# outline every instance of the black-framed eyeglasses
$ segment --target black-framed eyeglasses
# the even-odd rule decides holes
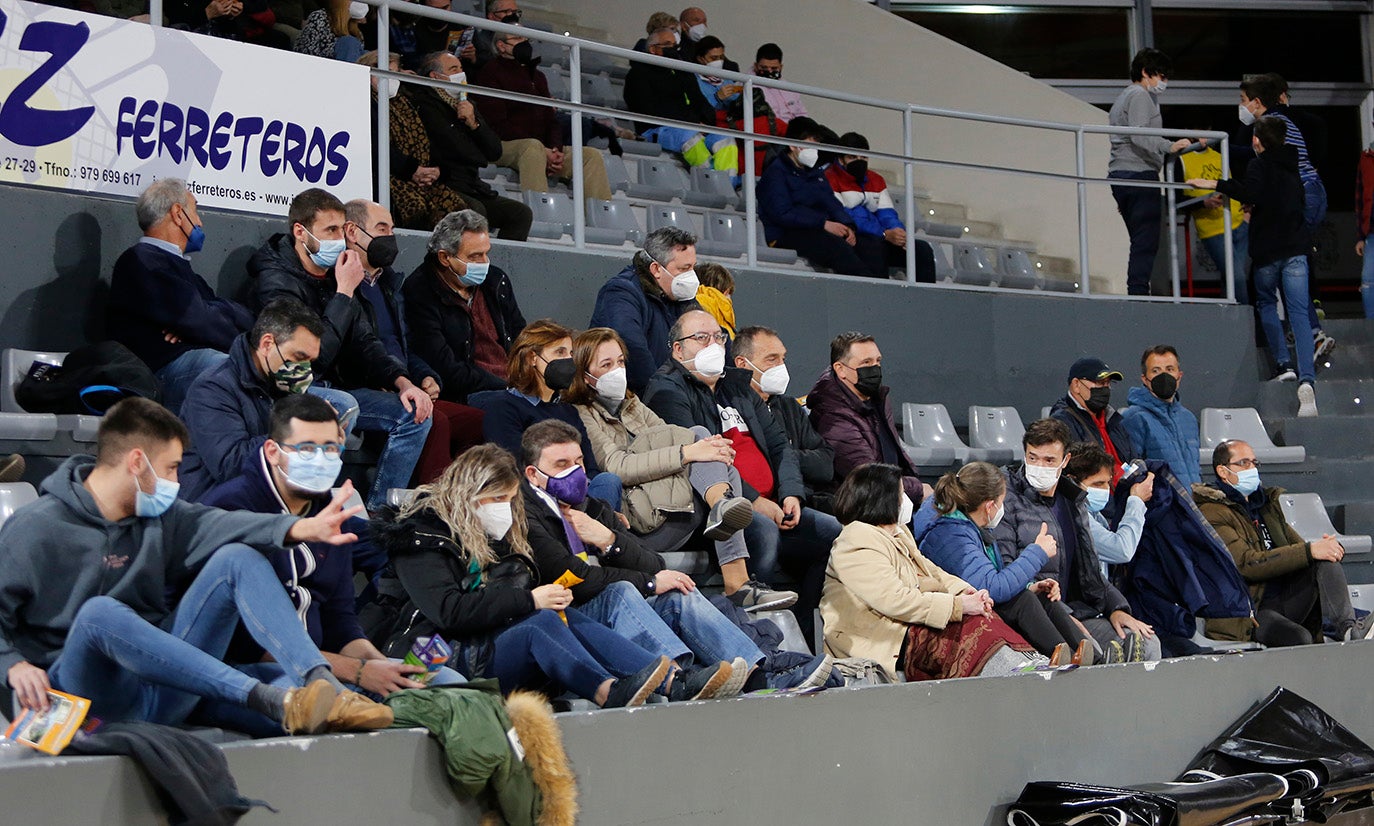
[[[1261,462],[1256,459],[1243,459],[1226,463],[1226,467],[1237,467],[1243,470],[1253,468],[1257,469],[1261,467]]]
[[[314,459],[322,450],[326,456],[337,457],[341,455],[343,448],[339,443],[326,443],[322,445],[311,442],[302,442],[293,444],[281,443],[280,447],[296,453],[306,459]]]
[[[680,342],[688,340],[692,340],[704,346],[708,345],[713,342],[724,345],[728,339],[726,335],[722,332],[710,333],[702,332],[678,338],[675,342]]]

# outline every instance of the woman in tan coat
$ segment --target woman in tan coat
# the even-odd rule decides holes
[[[968,583],[943,571],[921,554],[909,529],[912,505],[902,488],[902,471],[893,465],[869,464],[855,468],[838,490],[834,499],[835,515],[845,526],[832,548],[821,604],[826,651],[837,658],[860,657],[877,661],[891,676],[915,680],[1013,673],[1032,663],[1046,662],[993,612],[993,602],[986,590],[976,591]]]
[[[730,440],[699,427],[688,429],[666,423],[627,389],[626,346],[618,334],[609,328],[592,328],[577,336],[573,344],[574,378],[562,399],[577,408],[599,467],[620,477],[623,487],[622,507],[634,532],[644,537],[646,547],[658,552],[676,551],[697,535],[714,540],[726,596],[747,611],[774,610],[790,607],[798,599],[794,592],[775,590],[753,579],[748,572],[748,552],[741,531],[752,520],[753,505],[740,495],[743,486],[733,463],[735,453]]]

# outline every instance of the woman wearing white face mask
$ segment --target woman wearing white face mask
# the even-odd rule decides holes
[[[931,561],[977,588],[986,589],[994,602],[996,613],[1044,655],[1050,656],[1056,663],[1092,664],[1094,647],[1090,639],[1060,600],[1058,585],[1054,580],[1036,580],[1046,561],[1058,553],[1057,541],[1045,530],[1013,560],[1003,560],[988,532],[1001,522],[1007,482],[999,469],[985,462],[972,462],[942,477],[914,519],[913,532],[923,552]]]
[[[990,594],[940,568],[920,552],[908,526],[912,505],[902,488],[902,471],[893,465],[869,464],[854,469],[835,494],[835,516],[845,525],[832,550],[820,610],[824,620],[826,652],[836,657],[863,657],[877,660],[890,675],[913,680],[1008,674],[1045,660],[996,615]]]
[[[317,10],[307,15],[295,44],[295,52],[351,62],[357,62],[364,50],[364,33],[362,27],[369,15],[370,8],[367,4],[353,0],[329,0],[325,8]],[[375,28],[375,22],[368,27]]]
[[[571,609],[572,591],[560,584],[539,585],[526,535],[524,503],[518,489],[522,477],[511,454],[494,445],[480,445],[461,455],[437,482],[422,487],[393,523],[375,523],[374,529],[392,559],[398,579],[423,619],[411,634],[438,633],[455,648],[450,665],[473,677],[497,677],[504,693],[519,688],[542,690],[551,682],[603,707],[638,706],[664,681],[671,661],[653,654]]]

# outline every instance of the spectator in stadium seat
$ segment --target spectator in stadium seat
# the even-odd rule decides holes
[[[1064,424],[1072,437],[1066,445],[1075,442],[1092,442],[1102,447],[1114,460],[1116,467],[1113,477],[1113,483],[1121,477],[1120,465],[1137,457],[1137,452],[1121,415],[1110,403],[1113,382],[1123,381],[1123,375],[1118,371],[1111,370],[1101,359],[1086,357],[1075,360],[1068,374],[1068,392],[1052,406],[1050,416]]]
[[[345,238],[362,259],[366,273],[356,292],[364,318],[389,354],[406,363],[409,374],[420,379],[420,388],[430,397],[433,407],[430,431],[416,465],[414,481],[427,484],[437,478],[455,456],[483,441],[483,413],[475,408],[440,399],[441,385],[437,372],[410,348],[405,316],[404,301],[400,291],[402,276],[392,268],[398,249],[390,213],[379,204],[365,199],[356,199],[345,204]]]
[[[795,92],[765,87],[761,90],[765,100],[777,119],[785,123],[798,117],[809,116],[801,97]],[[776,43],[765,43],[757,49],[755,62],[752,69],[756,76],[777,80],[781,80],[783,76],[783,52]]]
[[[659,11],[650,15],[645,28],[646,36],[639,39],[633,47],[635,51],[646,52],[647,36],[661,29],[668,29],[673,33],[675,44],[680,44],[682,39],[677,16],[667,12]]]
[[[1178,392],[1183,375],[1177,350],[1169,345],[1156,345],[1145,350],[1142,356],[1141,387],[1130,387],[1128,394],[1128,407],[1120,413],[1123,425],[1139,457],[1166,462],[1176,477],[1187,487],[1201,482],[1199,451],[1200,439],[1198,420],[1192,412],[1182,405]]]
[[[796,593],[771,589],[749,577],[749,554],[741,530],[750,524],[754,511],[745,497],[739,472],[732,466],[736,453],[727,439],[702,428],[685,429],[664,422],[625,386],[626,347],[614,330],[594,327],[580,334],[574,342],[574,379],[566,397],[579,411],[599,465],[620,477],[624,486],[624,512],[632,528],[654,550],[673,551],[700,537],[713,540],[727,595],[750,612],[784,608],[796,602]]]
[[[855,250],[874,272],[886,276],[891,268],[900,268],[905,272],[907,233],[882,175],[868,169],[868,159],[861,153],[869,149],[867,137],[855,132],[850,132],[838,137],[837,144],[857,150],[854,154],[842,154],[825,168],[826,179],[853,223],[856,234]],[[936,278],[933,249],[929,243],[920,239],[913,239],[916,255],[916,281],[934,284]]]
[[[1161,191],[1149,187],[1113,186],[1112,193],[1130,236],[1130,249],[1127,273],[1128,294],[1149,296],[1151,276],[1159,246],[1161,214]],[[1131,83],[1117,97],[1109,113],[1109,123],[1114,126],[1161,128],[1163,124],[1157,97],[1164,92],[1172,66],[1169,57],[1157,49],[1145,48],[1137,52],[1131,63]],[[1157,181],[1167,154],[1187,147],[1191,141],[1185,137],[1175,140],[1150,135],[1111,135],[1108,177],[1127,180]]]
[[[700,49],[700,42],[708,36],[708,20],[706,12],[698,7],[688,7],[679,14],[677,30],[681,33],[681,41],[679,47],[682,59],[688,61],[697,60]],[[738,66],[726,66],[733,71],[738,71]]]
[[[696,299],[701,284],[696,274],[696,236],[689,232],[675,227],[663,227],[649,234],[642,250],[636,251],[630,264],[600,287],[588,327],[609,327],[616,331],[626,344],[628,363],[628,388],[635,393],[642,393],[654,371],[669,358],[671,346],[668,335],[670,327],[685,312],[701,308]]]
[[[548,192],[548,176],[571,182],[573,174],[572,147],[566,144],[563,128],[553,108],[492,96],[477,100],[479,111],[501,138],[501,154],[495,164],[518,171],[521,190]],[[527,38],[518,35],[502,34],[495,37],[496,58],[487,62],[476,74],[475,83],[485,87],[546,98],[550,97],[547,80],[538,66]],[[585,197],[610,200],[611,192],[603,158],[598,150],[584,146],[581,153]]]
[[[353,578],[355,546],[367,539],[348,545],[300,543],[288,548],[271,548],[267,557],[313,643],[320,649],[336,679],[351,688],[381,698],[399,690],[426,687],[414,677],[426,668],[388,659],[367,638],[356,616]],[[286,396],[273,404],[269,437],[244,473],[213,488],[201,503],[228,511],[316,516],[330,504],[330,491],[342,467],[343,433],[333,408],[322,399],[307,394]],[[237,669],[268,684],[290,687],[289,677],[277,663],[263,661],[264,648],[241,630],[235,633],[225,659]],[[237,706],[201,704],[196,721],[219,725],[270,737],[275,727],[269,719]],[[427,685],[449,685],[463,682],[462,676],[444,667]],[[366,536],[366,521],[354,517],[342,527],[360,537]]]
[[[364,36],[361,26],[370,8],[364,3],[347,0],[327,0],[325,7],[313,11],[305,19],[304,24],[294,46],[295,52],[326,58],[338,59],[347,62],[357,62],[364,52]]]
[[[740,103],[742,96],[743,86],[737,82],[707,75],[696,75],[696,81],[703,96],[717,112],[740,112]],[[696,62],[709,68],[727,69],[724,43],[713,35],[707,35],[695,44]]]
[[[1369,639],[1374,632],[1374,614],[1356,622],[1341,561],[1346,551],[1335,536],[1325,535],[1318,541],[1307,542],[1288,524],[1279,501],[1285,490],[1262,485],[1254,448],[1239,439],[1221,442],[1213,451],[1212,462],[1216,485],[1194,485],[1194,498],[1201,512],[1226,545],[1248,586],[1255,611],[1254,618],[1207,620],[1206,634],[1216,639],[1255,640],[1267,646],[1303,645],[1322,641],[1324,623],[1334,627],[1337,639]]]
[[[291,298],[314,310],[325,323],[315,368],[333,384],[351,393],[358,405],[357,429],[386,434],[387,442],[378,462],[376,478],[366,500],[372,509],[382,505],[390,488],[407,488],[431,427],[432,402],[428,394],[410,380],[408,364],[388,352],[370,324],[357,293],[366,275],[363,255],[348,248],[343,228],[347,220],[344,205],[329,192],[312,188],[295,195],[288,210],[289,232],[272,235],[247,263],[258,305],[264,307],[277,298]]]
[[[448,215],[435,227],[428,241],[426,258],[402,285],[411,349],[439,374],[442,399],[464,403],[469,395],[478,391],[504,389],[506,382],[507,355],[516,335],[526,326],[508,276],[501,268],[491,265],[489,257],[491,246],[487,222],[477,211],[465,210]]]
[[[882,384],[882,354],[873,336],[851,331],[835,336],[830,345],[830,366],[815,383],[807,397],[811,423],[834,451],[835,483],[840,482],[859,466],[879,462],[902,468],[904,490],[914,503],[920,504],[931,491],[919,478],[898,436],[889,398],[890,388]]]
[[[440,169],[439,181],[460,193],[469,208],[482,214],[503,240],[525,241],[532,223],[532,211],[520,201],[502,197],[479,176],[478,168],[501,159],[501,138],[482,117],[471,101],[462,99],[467,94],[418,86],[406,91],[428,133],[433,159]],[[420,74],[437,80],[454,81],[463,71],[458,58],[447,52],[432,52],[422,58]]]
[[[143,237],[116,260],[112,273],[110,294],[106,309],[107,335],[127,347],[154,371],[162,388],[164,404],[177,414],[188,389],[197,376],[223,362],[234,338],[252,327],[253,314],[237,302],[219,298],[191,265],[188,257],[201,249],[205,236],[195,197],[180,178],[163,178],[143,190],[134,207]]]
[[[374,530],[391,555],[396,576],[424,619],[415,629],[416,634],[438,633],[454,645],[453,662],[471,678],[496,677],[505,693],[521,688],[559,693],[566,689],[602,707],[639,706],[662,684],[672,664],[586,617],[572,606],[573,592],[559,583],[541,583],[528,540],[525,504],[519,488],[523,477],[511,455],[495,445],[481,445],[460,456],[437,482],[421,487],[417,496],[401,509],[395,522],[374,522]],[[482,588],[473,588],[474,571],[482,576]]]
[[[393,721],[390,710],[343,688],[304,629],[263,551],[301,542],[341,545],[356,539],[339,528],[357,509],[343,509],[351,484],[314,517],[233,513],[176,500],[177,470],[189,434],[176,416],[152,401],[134,397],[117,403],[102,418],[94,457],[71,457],[44,482],[41,498],[15,512],[0,530],[5,565],[0,565],[0,668],[23,709],[46,710],[49,687],[91,699],[91,715],[107,722],[130,720],[178,725],[202,699],[244,706],[275,721],[288,733],[384,728]],[[289,688],[262,682],[220,661],[239,622],[288,674]],[[178,605],[168,605],[167,590],[190,584]]]
[[[611,505],[613,510],[619,510],[621,498],[621,482],[614,474],[600,472],[578,411],[561,397],[571,386],[575,369],[572,357],[572,331],[549,319],[541,319],[531,323],[521,331],[510,348],[507,364],[507,385],[505,393],[494,393],[482,403],[485,414],[483,428],[485,439],[520,457],[522,436],[531,425],[544,420],[555,419],[574,427],[580,435],[585,470],[590,479],[589,486],[590,495]]]
[[[385,79],[389,102],[390,195],[397,227],[429,231],[445,214],[467,208],[466,202],[457,192],[439,181],[441,171],[432,157],[429,138],[415,108],[399,80]],[[375,148],[378,144],[376,104],[379,80],[375,76],[371,80],[373,105],[370,110]],[[373,51],[365,54],[358,63],[371,67],[376,67],[377,53]],[[393,52],[390,58],[390,71],[400,71],[400,58]],[[373,152],[374,182],[377,174],[376,156]]]
[[[1044,655],[1065,663],[1071,650],[1073,663],[1090,666],[1095,658],[1094,645],[1086,631],[1076,623],[1060,595],[1058,583],[1052,579],[1036,580],[1045,563],[1059,553],[1057,544],[1046,529],[1011,562],[1004,562],[990,533],[1001,522],[1006,494],[1006,479],[1001,470],[986,462],[971,462],[945,475],[937,482],[933,495],[919,508],[913,521],[913,535],[923,554],[939,568],[990,594],[996,614]]]
[[[990,531],[1005,566],[1013,563],[1027,547],[1035,544],[1046,528],[1055,541],[1059,553],[1044,564],[1036,578],[1057,580],[1061,597],[1095,641],[1108,662],[1124,660],[1158,660],[1162,654],[1153,627],[1132,617],[1130,604],[1115,587],[1103,579],[1085,494],[1075,481],[1061,474],[1070,457],[1068,447],[1071,442],[1068,428],[1056,419],[1042,419],[1028,426],[1022,441],[1026,459],[1022,465],[1007,469],[1008,480],[1002,520]]]
[[[655,117],[711,126],[716,125],[716,110],[702,93],[695,75],[668,68],[634,62],[626,76],[623,94],[627,109],[632,112]],[[663,126],[641,122],[635,127],[645,140],[655,141],[666,150],[680,154],[687,165],[693,167],[711,167],[736,174],[740,152],[734,138],[728,135],[687,128]],[[674,32],[667,28],[650,33],[645,50],[656,56],[689,60],[694,59],[678,53]]]
[[[1103,578],[1109,582],[1108,565],[1130,563],[1134,557],[1144,529],[1146,506],[1153,496],[1154,474],[1148,472],[1142,480],[1132,485],[1123,511],[1114,531],[1102,512],[1112,496],[1111,484],[1115,465],[1110,456],[1095,443],[1081,442],[1070,445],[1070,458],[1063,473],[1083,489],[1090,520],[1089,525]]]
[[[514,25],[519,25],[525,13],[519,7],[517,0],[486,0],[485,7],[487,20]],[[473,43],[475,53],[471,61],[476,69],[480,70],[489,62],[499,56],[495,41],[497,34],[488,30],[477,30],[474,36]]]
[[[845,525],[832,550],[821,606],[827,652],[838,657],[861,657],[875,660],[890,676],[916,680],[1012,674],[1043,659],[995,614],[993,601],[986,590],[976,590],[966,582],[940,569],[920,553],[909,529],[913,506],[903,489],[902,470],[888,464],[867,464],[856,469],[839,488],[835,498],[836,513]]]
[[[744,535],[757,571],[767,581],[775,577],[780,560],[803,572],[804,581],[824,568],[831,545],[840,532],[840,525],[832,516],[804,506],[805,489],[799,462],[783,427],[752,387],[752,370],[727,367],[726,339],[713,317],[701,310],[682,314],[670,332],[671,356],[650,380],[643,402],[666,422],[686,428],[700,427],[729,439],[735,451],[734,461],[743,482],[743,495],[752,502],[754,513]]]
[[[187,394],[182,416],[195,439],[186,449],[180,470],[182,498],[194,502],[213,486],[236,477],[268,437],[272,402],[289,394],[307,392],[329,400],[347,425],[356,414],[357,403],[350,394],[313,384],[310,363],[317,358],[325,328],[317,313],[293,299],[280,299],[269,304],[259,314],[251,331],[237,337],[231,344],[227,360],[199,377]]]
[[[811,147],[801,148],[788,146],[765,167],[757,189],[759,215],[769,246],[793,249],[814,266],[827,268],[841,274],[887,278],[886,266],[876,273],[856,250],[857,237],[851,217],[842,206],[819,164],[819,151]],[[821,126],[809,129],[795,123],[789,125],[787,137],[812,143],[818,142]]]
[[[733,338],[736,331],[735,315],[732,299],[735,289],[735,284],[733,276],[729,269],[718,263],[701,263],[697,270],[700,285],[695,299],[701,308],[712,315],[729,337]]]

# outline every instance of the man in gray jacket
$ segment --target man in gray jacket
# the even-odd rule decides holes
[[[278,548],[301,542],[349,543],[357,537],[339,532],[341,523],[361,509],[341,506],[352,491],[349,484],[327,508],[314,518],[229,512],[177,500],[177,471],[188,435],[182,422],[157,403],[134,397],[109,409],[97,434],[97,457],[73,456],[43,482],[41,498],[13,514],[0,529],[0,672],[24,709],[46,710],[50,688],[91,699],[91,714],[105,720],[140,720],[172,725],[183,722],[202,697],[249,707],[281,723],[287,733],[380,728],[391,722],[390,710],[342,688],[301,624],[269,561],[252,546]],[[220,661],[239,622],[304,688],[285,689],[265,684]],[[168,603],[168,593],[186,591],[175,610]]]

